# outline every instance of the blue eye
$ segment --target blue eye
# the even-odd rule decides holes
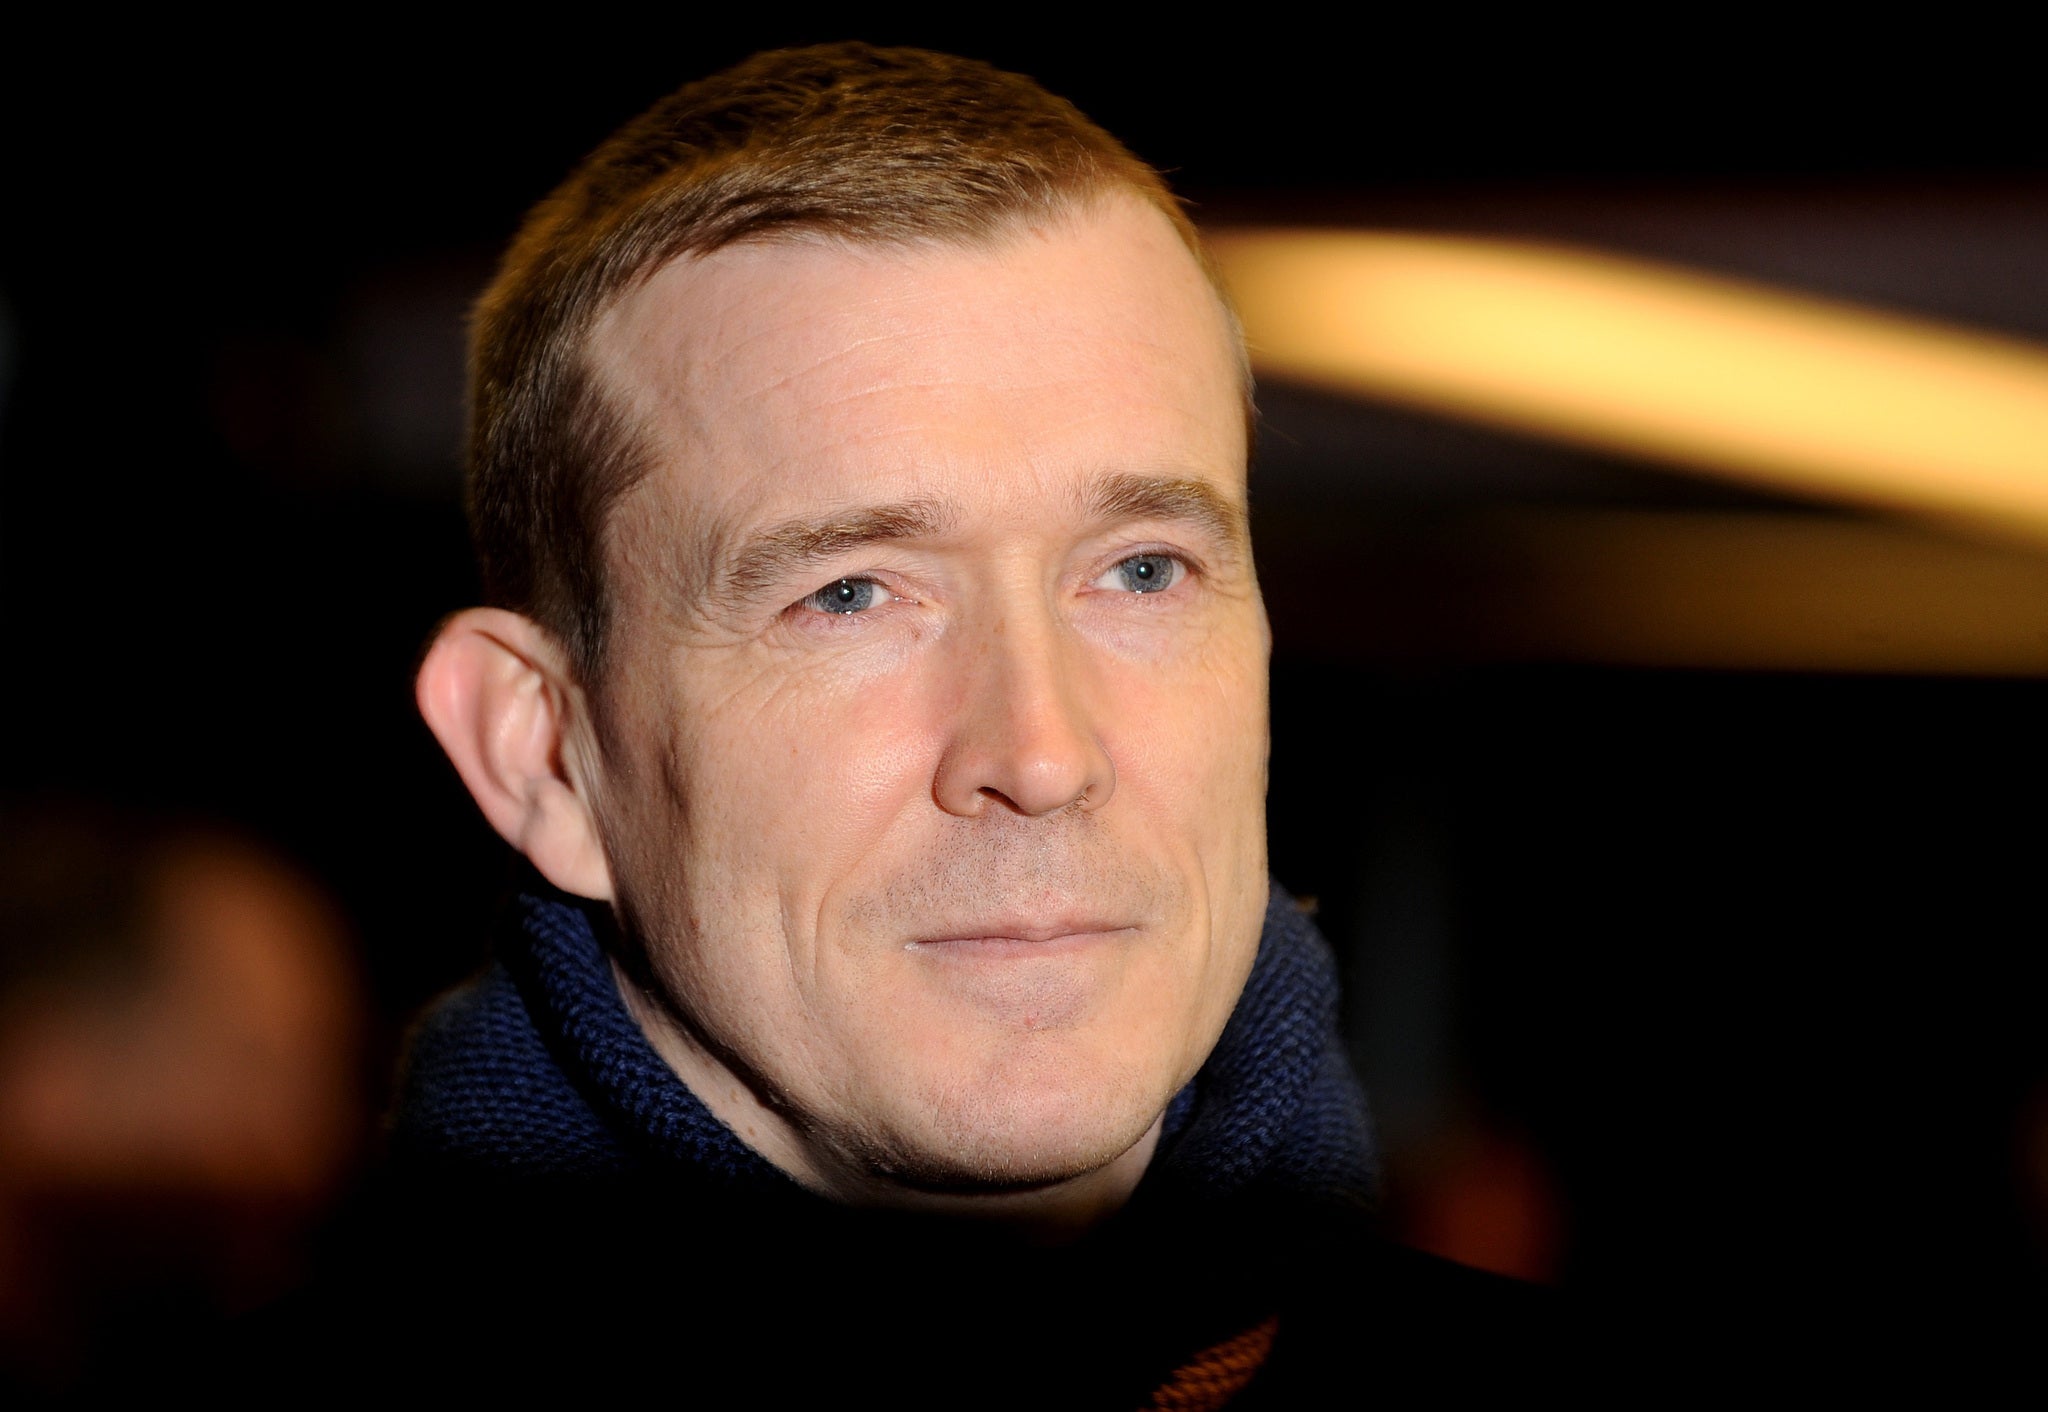
[[[869,579],[853,578],[840,580],[800,600],[799,606],[819,611],[848,615],[863,612],[873,607],[883,592],[880,585]]]
[[[1114,585],[1132,593],[1155,593],[1171,586],[1178,578],[1181,566],[1177,560],[1166,554],[1139,554],[1126,559],[1117,564],[1107,578],[1114,581]]]

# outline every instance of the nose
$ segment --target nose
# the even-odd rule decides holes
[[[936,800],[948,813],[970,818],[996,807],[1034,818],[1072,807],[1093,811],[1107,803],[1115,787],[1115,768],[1099,737],[1076,651],[1056,622],[1032,623],[1012,617],[997,623],[978,645],[971,662],[963,665],[964,687],[952,733],[938,767],[934,787]]]

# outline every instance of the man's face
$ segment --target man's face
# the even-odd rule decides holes
[[[817,1185],[864,1177],[918,1189],[1015,1188],[1088,1174],[1135,1151],[1214,1044],[1250,969],[1264,909],[1268,635],[1244,527],[1246,430],[1237,351],[1221,305],[1163,215],[1120,197],[1073,218],[977,247],[854,248],[820,240],[746,244],[668,266],[603,320],[591,346],[601,377],[653,438],[657,469],[613,509],[609,553],[615,633],[599,711],[598,815],[624,924],[642,940],[701,1096],[763,1150]]]

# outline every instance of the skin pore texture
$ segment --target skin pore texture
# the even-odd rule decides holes
[[[970,1209],[1081,1226],[1123,1203],[1151,1159],[1165,1105],[1206,1059],[1239,995],[1257,946],[1267,889],[1264,822],[1269,636],[1245,527],[1246,432],[1241,364],[1226,311],[1162,214],[1120,194],[984,244],[857,247],[820,238],[751,242],[667,265],[606,314],[589,344],[593,367],[655,448],[656,468],[615,506],[606,536],[611,634],[603,675],[570,718],[565,757],[601,839],[611,901],[647,955],[647,985],[619,977],[629,1007],[658,1050],[716,1115],[801,1184],[850,1203]]]

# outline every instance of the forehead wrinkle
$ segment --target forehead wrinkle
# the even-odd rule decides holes
[[[745,388],[749,396],[783,392],[824,375],[829,376],[840,364],[855,363],[877,346],[905,342],[912,334],[908,329],[867,332],[827,347],[815,349],[799,360],[779,355],[774,376]],[[703,358],[705,370],[724,372],[729,368],[745,369],[752,344],[782,339],[787,330],[780,325],[755,331],[744,339],[721,348]],[[833,400],[844,401],[865,389],[856,388],[838,394]]]
[[[745,536],[732,550],[720,554],[714,593],[730,605],[745,604],[816,563],[870,544],[933,537],[944,533],[954,523],[951,511],[935,500],[918,499],[888,504],[858,507],[817,517],[791,519]]]

